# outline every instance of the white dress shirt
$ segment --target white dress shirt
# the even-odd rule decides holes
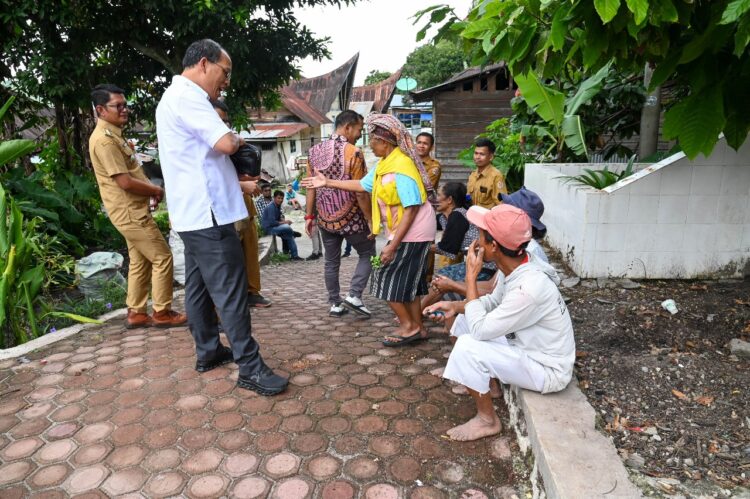
[[[235,168],[227,155],[217,152],[213,148],[220,138],[231,131],[222,121],[210,103],[208,93],[187,78],[177,75],[165,92],[156,110],[156,117],[159,157],[164,178],[170,221],[174,230],[181,232],[205,229],[213,226],[212,213],[218,225],[230,224],[247,217],[248,213],[242,195]]]

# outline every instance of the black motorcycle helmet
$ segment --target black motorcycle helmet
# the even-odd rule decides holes
[[[252,177],[260,176],[261,170],[262,154],[260,148],[250,144],[243,144],[236,152],[230,156],[238,175],[248,175]]]

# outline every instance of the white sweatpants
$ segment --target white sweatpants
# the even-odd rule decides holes
[[[524,351],[509,344],[504,336],[495,339],[482,341],[472,338],[469,334],[468,323],[464,315],[460,313],[457,317],[451,330],[451,335],[458,337],[443,373],[443,377],[461,384],[481,394],[488,393],[490,378],[498,378],[502,383],[516,385],[525,389],[541,392],[544,385],[545,375],[543,365],[529,358]]]

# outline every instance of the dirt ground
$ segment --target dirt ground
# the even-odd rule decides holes
[[[734,338],[750,340],[750,282],[737,280],[665,281],[595,280],[584,280],[572,287],[561,286],[573,318],[577,344],[576,373],[580,387],[597,412],[599,430],[611,437],[623,460],[633,473],[633,479],[651,493],[667,495],[745,495],[750,484],[750,363],[730,353],[728,342]],[[660,304],[670,298],[676,302],[678,312],[672,316]],[[565,270],[558,257],[554,265]],[[564,277],[575,277],[564,270]]]

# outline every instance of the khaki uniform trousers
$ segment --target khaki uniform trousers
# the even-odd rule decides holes
[[[236,225],[243,249],[248,285],[248,294],[259,295],[261,290],[261,281],[259,259],[258,234],[257,221],[257,211],[253,199],[249,196],[243,193],[243,197],[249,214],[249,218]]]
[[[144,223],[131,223],[115,226],[124,237],[127,243],[129,257],[128,288],[126,302],[128,308],[140,313],[146,313],[150,283],[153,302],[153,310],[157,312],[171,309],[173,294],[173,258],[170,250],[163,236],[152,218],[148,217]]]

